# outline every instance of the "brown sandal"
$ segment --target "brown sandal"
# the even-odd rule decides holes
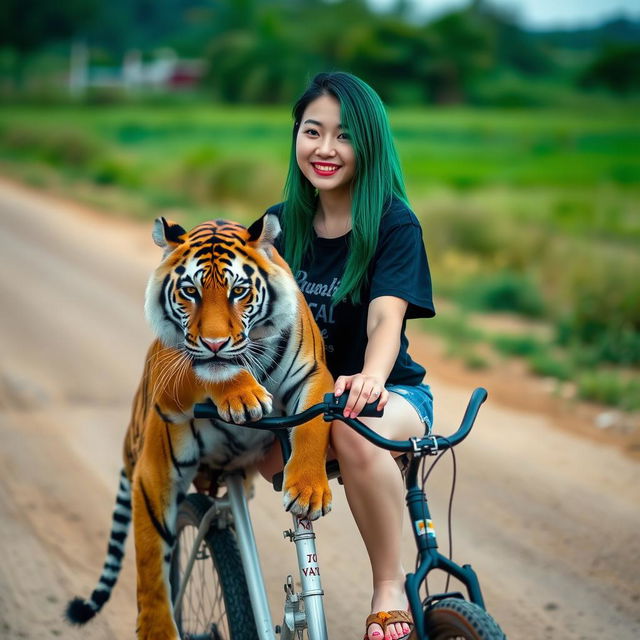
[[[364,640],[368,640],[368,629],[371,624],[375,623],[381,626],[384,634],[386,635],[386,628],[388,624],[403,623],[408,624],[411,628],[410,633],[398,638],[398,640],[408,640],[412,637],[414,624],[411,616],[408,611],[398,610],[392,610],[388,611],[382,611],[370,614],[367,618],[365,626],[365,631]]]

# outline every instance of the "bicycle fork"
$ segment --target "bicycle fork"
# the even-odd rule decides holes
[[[467,564],[460,566],[439,552],[438,545],[429,510],[427,498],[417,482],[417,475],[420,461],[416,455],[410,463],[407,473],[407,489],[406,501],[409,512],[414,537],[419,555],[419,562],[415,573],[407,573],[405,581],[405,588],[415,625],[418,638],[427,637],[424,625],[423,610],[423,603],[420,597],[420,587],[425,581],[428,573],[434,569],[440,569],[464,584],[467,589],[470,601],[485,609],[484,602],[477,576],[471,565]],[[448,594],[438,594],[443,597]]]

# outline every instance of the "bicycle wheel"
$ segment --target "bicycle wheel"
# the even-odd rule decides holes
[[[175,617],[182,640],[258,640],[254,618],[245,577],[233,529],[229,525],[219,529],[214,522],[202,542],[186,586],[180,611]],[[177,596],[201,520],[212,504],[209,498],[200,494],[189,494],[180,505],[177,516],[177,536],[171,562],[170,579],[173,598]]]
[[[425,612],[425,625],[429,640],[506,640],[506,636],[495,621],[484,609],[473,603],[457,598],[447,598],[440,601]]]

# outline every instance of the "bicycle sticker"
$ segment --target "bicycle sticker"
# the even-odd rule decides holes
[[[317,563],[317,553],[306,553],[306,566],[300,568],[305,576],[319,576],[320,574],[319,567]]]
[[[429,535],[435,538],[436,537],[435,530],[431,519],[422,520],[418,520],[414,522],[417,534],[420,536],[425,535]]]
[[[312,523],[308,520],[303,518],[298,518],[297,521],[298,529],[303,529],[307,531],[313,531]]]

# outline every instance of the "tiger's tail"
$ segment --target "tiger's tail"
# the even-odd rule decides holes
[[[123,469],[120,475],[120,481],[112,521],[112,526],[107,553],[102,572],[97,585],[88,599],[77,597],[70,601],[65,612],[66,619],[73,624],[82,625],[94,617],[108,600],[120,572],[125,549],[125,544],[132,515],[131,498],[131,484]]]

